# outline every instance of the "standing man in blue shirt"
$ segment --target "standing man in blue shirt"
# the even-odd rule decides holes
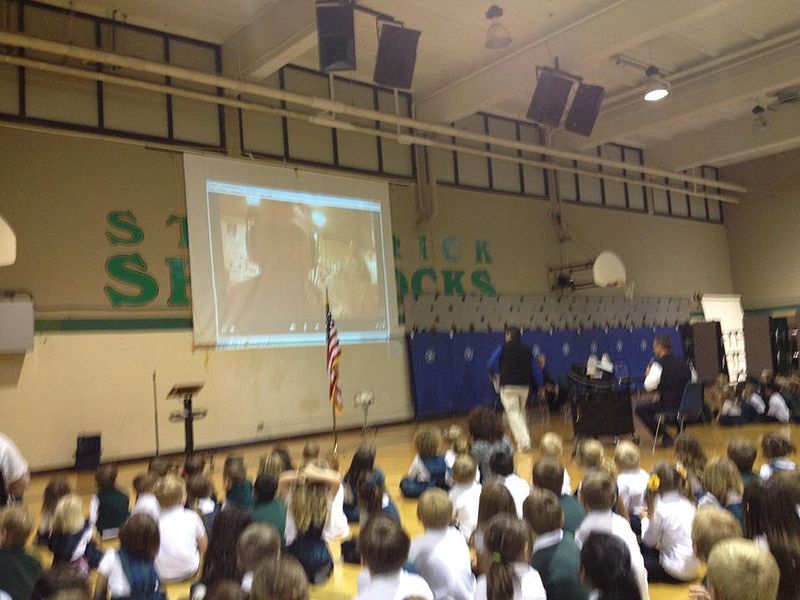
[[[506,413],[511,431],[516,443],[517,451],[528,451],[532,447],[527,423],[526,404],[534,378],[533,354],[531,348],[522,343],[520,329],[516,327],[507,327],[505,334],[505,343],[496,350],[490,359],[488,366],[490,376],[494,377],[499,376],[499,390],[501,401]]]

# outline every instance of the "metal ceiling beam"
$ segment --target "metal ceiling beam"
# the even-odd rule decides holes
[[[416,113],[419,118],[435,122],[452,122],[514,96],[531,94],[535,86],[537,65],[551,65],[554,57],[559,57],[563,71],[576,71],[583,65],[605,59],[684,27],[699,20],[729,9],[744,0],[671,0],[667,2],[653,2],[649,0],[627,0],[616,2],[512,53],[455,82],[451,83],[419,100],[416,106]]]
[[[287,64],[295,60],[317,45],[315,5],[314,0],[279,0],[240,31],[223,43],[223,61],[226,75],[240,79],[262,81]]]
[[[633,134],[640,129],[652,129],[660,123],[667,130],[670,124],[703,112],[716,105],[723,105],[756,97],[800,82],[800,39],[796,39],[778,49],[764,52],[753,58],[741,60],[732,65],[725,65],[709,73],[698,73],[687,81],[672,82],[672,92],[666,100],[658,103],[648,103],[634,97],[628,102],[615,106],[600,115],[590,138],[580,138],[566,132],[561,133],[559,140],[574,148],[586,149]]]
[[[647,148],[647,156],[657,162],[677,170],[682,170],[705,164],[719,166],[736,163],[800,147],[800,107],[777,112],[766,111],[765,115],[770,124],[770,129],[753,132],[752,119],[749,115],[742,115],[737,121],[727,121],[702,132],[692,132],[664,143],[656,144]]]

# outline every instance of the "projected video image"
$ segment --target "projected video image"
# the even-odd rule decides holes
[[[206,182],[208,200],[218,345],[249,345],[291,343],[313,343],[325,340],[325,304],[326,291],[342,340],[385,339],[387,334],[387,303],[380,204],[369,200],[329,196],[211,181]]]

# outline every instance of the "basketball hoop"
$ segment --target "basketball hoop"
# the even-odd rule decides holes
[[[615,253],[611,251],[603,251],[598,255],[593,264],[593,276],[595,285],[602,288],[623,286],[626,282],[626,270],[619,256]]]

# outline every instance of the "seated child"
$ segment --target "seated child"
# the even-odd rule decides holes
[[[522,518],[522,506],[524,501],[530,494],[530,485],[523,479],[514,472],[514,463],[513,454],[507,451],[498,451],[492,457],[490,463],[490,468],[496,481],[503,484],[510,492],[514,500],[518,518]]]
[[[262,564],[255,573],[250,600],[310,600],[309,587],[306,575],[300,563],[293,556],[282,556],[276,561],[268,561]]]
[[[186,490],[184,481],[176,475],[168,475],[157,482],[155,493],[161,509],[159,520],[160,544],[158,553],[155,559],[156,571],[163,582],[181,581],[192,577],[198,570],[208,545],[208,539],[203,522],[197,512],[185,508]]]
[[[726,457],[715,457],[709,461],[703,473],[702,482],[705,492],[698,501],[699,506],[711,505],[718,506],[730,511],[741,523],[744,520],[742,500],[743,486],[738,470],[732,461]]]
[[[785,424],[791,421],[792,414],[784,398],[781,394],[777,385],[773,381],[765,386],[765,393],[768,398],[767,404],[767,408],[764,420],[783,423]]]
[[[439,454],[441,442],[441,436],[439,431],[433,427],[423,426],[417,431],[414,441],[417,452],[409,469],[408,475],[401,480],[400,487],[403,496],[407,498],[417,498],[426,490],[432,487],[446,488],[447,467],[443,455]]]
[[[285,540],[284,535],[286,523],[286,505],[280,500],[276,498],[278,483],[276,479],[270,475],[262,473],[256,479],[253,492],[254,498],[254,506],[252,512],[253,520],[257,523],[264,523],[270,525],[278,532],[281,546],[285,546]]]
[[[456,460],[464,455],[472,458],[470,450],[470,443],[468,438],[464,436],[461,436],[454,441],[452,449],[454,461],[453,465],[448,465],[448,474],[446,482],[448,486],[452,486],[453,482],[452,469]],[[476,464],[475,479],[474,479],[476,483],[480,483],[480,475]]]
[[[646,599],[648,595],[642,595],[636,573],[632,567],[631,556],[627,545],[617,537],[611,534],[594,532],[590,534],[581,548],[580,553],[580,574],[586,585],[593,590],[591,597],[597,600],[639,600]]]
[[[206,590],[210,590],[221,581],[232,579],[238,579],[238,571],[236,549],[239,538],[244,531],[252,522],[252,518],[249,512],[235,504],[231,504],[220,510],[215,519],[208,540],[208,545],[202,567],[202,573],[199,582]],[[193,598],[204,598],[203,589],[200,594],[192,593]]]
[[[620,441],[615,448],[614,461],[619,472],[617,479],[618,494],[635,531],[641,532],[641,525],[638,521],[641,509],[645,507],[645,497],[649,476],[648,472],[640,467],[640,451],[637,445],[629,441]]]
[[[563,441],[560,435],[553,432],[547,432],[542,437],[539,445],[540,457],[546,457],[553,458],[560,461],[563,453]],[[568,472],[564,468],[564,478],[562,494],[572,494],[571,479]]]
[[[445,462],[449,473],[452,469],[458,453],[455,447],[456,441],[464,437],[463,430],[459,425],[454,424],[447,427],[444,431],[443,438],[448,447],[445,453]]]
[[[350,533],[349,523],[344,510],[344,487],[341,480],[331,503],[329,515],[323,535],[324,539],[329,542],[335,539],[348,537]],[[326,469],[330,469],[338,473],[339,471],[339,463],[338,456],[331,453],[324,459],[317,459],[313,464],[317,467]]]
[[[433,592],[435,598],[458,600],[472,600],[474,593],[475,579],[472,573],[469,548],[463,536],[451,524],[453,506],[446,492],[433,488],[424,492],[420,497],[417,509],[417,515],[426,531],[411,543],[408,560],[428,584]]]
[[[271,525],[261,522],[256,522],[247,527],[238,539],[236,549],[238,569],[242,573],[241,588],[245,593],[250,594],[255,572],[264,562],[278,560],[281,553],[281,538],[278,531]]]
[[[694,554],[701,563],[707,563],[711,551],[716,544],[726,539],[743,537],[743,531],[742,526],[736,518],[728,511],[719,507],[709,505],[698,508],[693,522],[691,535]],[[706,582],[704,578],[703,584],[699,586],[692,586],[689,593],[692,598],[701,597],[706,592],[705,587]]]
[[[162,457],[156,456],[149,461],[148,472],[154,474],[158,479],[165,477],[170,471],[174,470],[174,465],[166,459]]]
[[[88,575],[89,568],[95,568],[99,563],[102,553],[98,550],[94,542],[95,530],[92,520],[84,518],[83,505],[81,498],[73,494],[68,494],[58,501],[54,514],[51,533],[48,539],[48,547],[53,555],[53,564],[60,563],[69,565],[84,576]]]
[[[34,529],[33,519],[28,511],[23,505],[13,504],[0,511],[0,590],[4,591],[14,600],[29,600],[36,582],[42,574],[42,567],[39,560],[26,552],[25,547]]]
[[[605,459],[603,445],[598,439],[582,439],[576,447],[575,458],[576,464],[583,469],[584,474],[584,478],[590,474],[599,470],[603,464]],[[576,495],[580,492],[581,484],[579,484],[575,491]]]
[[[253,504],[252,491],[252,483],[247,477],[247,471],[242,457],[236,456],[230,456],[226,459],[223,471],[223,483],[226,491],[225,504],[231,503],[238,505],[246,510],[251,509]]]
[[[734,438],[728,441],[727,450],[727,455],[733,462],[739,471],[743,487],[746,487],[756,476],[753,470],[753,466],[757,455],[757,449],[747,438]]]
[[[564,494],[563,489],[564,467],[557,459],[544,457],[539,459],[534,465],[532,473],[533,488],[546,489],[551,491],[558,496],[564,515],[564,530],[574,535],[586,515],[586,511],[576,497],[570,493]]]
[[[130,500],[128,495],[118,489],[117,484],[118,469],[116,465],[108,464],[99,466],[95,474],[97,490],[90,503],[90,512],[91,518],[103,539],[112,539],[117,537],[120,528],[130,514],[129,509]]]
[[[211,479],[208,475],[204,474],[193,475],[186,483],[187,491],[186,507],[198,513],[202,520],[207,533],[210,533],[216,516],[221,508],[214,499],[215,496]]]
[[[698,438],[693,433],[683,432],[675,440],[675,456],[678,466],[683,468],[686,472],[686,477],[689,483],[691,492],[694,497],[698,498],[702,495],[703,491],[701,480],[702,474],[707,462],[707,458],[704,450]]]
[[[625,543],[631,556],[631,565],[636,577],[643,598],[648,598],[647,572],[645,568],[644,561],[636,536],[633,532],[628,521],[619,515],[612,512],[612,508],[616,501],[616,483],[609,475],[601,471],[597,471],[584,478],[579,496],[587,512],[586,516],[575,534],[576,543],[580,548],[591,533],[609,533],[617,537]]]
[[[160,513],[160,508],[154,493],[155,486],[158,480],[154,474],[150,473],[144,473],[136,476],[133,481],[133,487],[137,494],[136,501],[130,514],[149,514],[157,523]]]
[[[715,545],[708,560],[708,581],[711,600],[773,600],[777,595],[780,573],[776,562],[770,553],[760,548],[752,541],[741,539],[728,539]]]
[[[65,563],[54,563],[52,567],[42,574],[36,582],[29,600],[90,600],[90,591],[86,577],[70,565]]]
[[[205,459],[202,455],[194,454],[186,458],[183,469],[182,476],[187,482],[193,476],[204,474],[206,463]]]
[[[762,453],[766,462],[761,467],[759,474],[762,480],[768,480],[775,472],[784,471],[794,471],[796,468],[795,462],[788,457],[795,452],[795,446],[784,436],[778,433],[770,433],[763,436],[761,443],[761,447]]]
[[[139,513],[134,515],[124,523],[119,533],[120,546],[119,550],[111,549],[107,550],[98,566],[95,587],[94,600],[117,599],[144,598],[151,599],[166,599],[166,595],[162,587],[153,562],[160,546],[160,536],[158,523],[148,515]]]
[[[314,462],[319,458],[320,452],[320,448],[318,443],[314,441],[309,441],[304,445],[302,453],[303,467]]]
[[[485,546],[485,532],[490,520],[495,516],[504,513],[516,517],[516,508],[513,497],[505,486],[498,482],[491,482],[483,485],[480,496],[477,526],[470,543],[475,552],[475,569],[477,573],[485,573],[488,569],[491,557]]]
[[[543,489],[534,489],[523,505],[524,518],[534,535],[533,551],[531,565],[540,575],[548,600],[588,600],[589,590],[585,588],[579,576],[580,558],[580,551],[575,543],[573,535],[563,530],[564,515],[558,498],[552,491]]]
[[[742,409],[742,423],[753,423],[761,420],[766,411],[766,404],[763,398],[759,392],[759,387],[758,383],[748,379],[745,384],[742,396],[743,401],[741,405]]]
[[[663,461],[659,461],[654,465],[646,496],[646,515],[642,520],[642,549],[649,582],[680,583],[692,581],[697,577],[699,563],[694,554],[691,535],[692,526],[696,511],[694,503],[689,499],[690,495],[688,484],[680,475],[675,467]]]
[[[286,551],[299,561],[306,573],[309,582],[313,584],[325,583],[333,571],[333,561],[323,534],[330,510],[330,504],[340,485],[340,477],[337,472],[327,469],[321,469],[313,465],[308,465],[300,475],[295,472],[285,472],[279,482],[279,496],[286,497],[288,506],[286,539],[287,545]],[[296,533],[293,537],[289,535],[289,526],[290,521]]]
[[[492,518],[487,527],[485,537],[486,552],[492,557],[487,572],[478,578],[475,594],[475,600],[483,600],[499,598],[511,600],[545,600],[546,594],[540,575],[530,564],[532,544],[527,524],[522,520],[508,514],[501,514]]]
[[[359,511],[358,490],[361,480],[367,472],[375,471],[380,472],[374,465],[376,453],[374,446],[362,445],[356,450],[348,470],[345,474],[342,481],[342,486],[344,495],[343,508],[345,514],[349,522],[359,522]]]
[[[362,526],[373,516],[377,514],[383,514],[400,523],[400,516],[396,506],[386,491],[384,477],[382,471],[372,471],[364,474],[359,485],[358,491],[360,522]],[[358,564],[360,560],[360,554],[357,544],[357,538],[354,537],[341,543],[343,561],[354,564]]]
[[[410,544],[409,538],[398,522],[384,515],[378,514],[369,519],[359,532],[358,545],[361,555],[361,562],[366,566],[366,571],[359,575],[357,600],[403,600],[407,598],[419,598],[423,600],[433,600],[434,596],[430,588],[423,578],[417,575],[413,575],[403,570],[409,554]]]
[[[472,440],[470,452],[478,467],[480,475],[480,483],[485,484],[492,478],[489,463],[494,452],[501,450],[513,452],[512,446],[506,435],[505,426],[502,416],[496,413],[489,407],[474,408],[469,415],[469,432]]]
[[[57,476],[50,480],[44,490],[39,529],[36,536],[36,543],[40,545],[46,545],[52,528],[52,524],[55,508],[59,500],[64,496],[71,493],[71,488],[65,477]]]
[[[479,503],[482,486],[474,479],[478,469],[471,456],[467,454],[458,457],[453,466],[453,485],[448,493],[453,506],[453,519],[457,527],[468,542],[477,526]]]

